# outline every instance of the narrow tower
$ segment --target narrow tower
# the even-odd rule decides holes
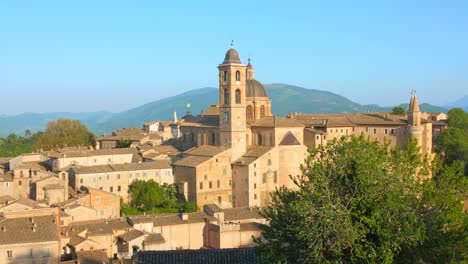
[[[246,65],[241,63],[238,52],[232,47],[227,51],[223,63],[218,66],[219,72],[219,91],[220,119],[220,145],[223,146],[232,148],[232,159],[233,161],[243,155],[246,151],[246,106],[245,101],[246,73]]]
[[[422,147],[422,135],[423,129],[421,125],[421,113],[418,100],[416,94],[416,93],[413,89],[411,98],[407,115],[408,115],[408,125],[407,129],[409,137],[412,139],[416,139],[419,147]]]

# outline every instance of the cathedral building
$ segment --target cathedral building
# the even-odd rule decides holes
[[[269,202],[270,193],[280,186],[295,188],[290,176],[295,176],[301,173],[300,166],[305,160],[308,154],[307,149],[326,145],[329,140],[347,135],[362,135],[380,142],[390,142],[390,146],[403,146],[409,138],[417,140],[423,154],[430,154],[432,150],[432,123],[422,118],[417,97],[413,92],[407,116],[398,116],[387,113],[341,114],[291,114],[284,118],[272,116],[272,105],[265,87],[254,78],[254,69],[249,59],[247,65],[243,64],[236,49],[232,48],[227,51],[223,62],[218,65],[219,75],[219,102],[206,110],[200,115],[194,116],[189,113],[180,120],[174,119],[171,128],[179,146],[186,150],[181,158],[174,163],[174,178],[187,201],[196,203],[200,207],[207,204],[216,204],[222,208],[250,206],[266,206]]]

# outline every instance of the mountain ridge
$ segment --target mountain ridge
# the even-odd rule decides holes
[[[187,110],[187,102],[191,105],[190,110],[192,114],[196,115],[211,105],[219,102],[218,89],[213,87],[205,87],[187,91],[180,94],[149,102],[137,107],[116,113],[106,111],[73,113],[64,112],[44,113],[27,113],[11,116],[0,115],[0,136],[5,136],[11,133],[22,135],[26,129],[33,131],[43,130],[47,122],[61,117],[77,119],[89,127],[92,132],[99,135],[124,127],[141,127],[143,123],[155,120],[172,120],[173,111],[176,111],[179,117],[184,116]],[[293,112],[310,113],[352,113],[374,111],[391,111],[392,107],[383,107],[375,104],[363,105],[356,103],[345,97],[331,92],[278,83],[264,85],[272,102],[272,111],[274,115],[283,116]],[[435,112],[444,112],[448,110],[441,107],[423,103],[420,108],[424,111]],[[407,107],[407,104],[400,104],[399,106]]]

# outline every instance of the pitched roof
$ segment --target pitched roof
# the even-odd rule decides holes
[[[57,232],[58,226],[55,216],[39,216],[35,217],[11,218],[5,218],[0,221],[0,245],[29,243],[46,242],[57,241],[58,244],[59,237]]]
[[[274,148],[275,147],[269,146],[251,146],[244,155],[232,163],[235,164],[249,164],[255,161],[260,157],[264,155]]]
[[[135,148],[123,148],[109,149],[91,150],[83,148],[79,149],[67,150],[56,150],[49,152],[49,156],[54,158],[67,157],[88,157],[93,156],[112,155],[135,154],[139,153],[138,152]]]
[[[179,121],[179,125],[182,127],[219,127],[219,116],[206,115],[202,116],[198,116],[186,115]]]
[[[217,104],[213,105],[210,105],[210,107],[202,111],[201,115],[204,116],[214,116],[219,117],[220,114],[219,105],[215,105]]]
[[[9,202],[17,200],[17,198],[15,198],[9,195],[2,195],[4,196],[0,196],[0,204],[9,203]]]
[[[157,251],[141,251],[136,254],[137,261],[135,262],[142,264],[152,263],[153,264],[171,264],[180,263],[203,264],[255,264],[260,263],[255,253],[254,248],[233,248],[229,249],[212,249],[190,250]]]
[[[227,148],[207,145],[203,145],[203,146],[192,148],[184,152],[184,157],[174,163],[174,165],[181,166],[191,167],[195,167],[211,159],[215,156],[229,149]]]
[[[297,145],[301,145],[299,141],[297,139],[292,133],[293,132],[288,131],[283,138],[279,144],[279,145],[284,146],[290,146]]]
[[[120,238],[125,241],[129,242],[135,239],[140,237],[145,236],[145,233],[141,231],[134,229],[131,230],[121,235]]]
[[[90,251],[79,251],[75,254],[77,254],[78,263],[95,264],[97,264],[110,263],[109,259],[105,250],[94,250]]]
[[[188,219],[184,221],[177,213],[167,214],[160,214],[141,216],[142,215],[136,216],[129,216],[130,220],[134,223],[147,223],[152,222],[154,226],[178,225],[190,223],[201,223],[205,221],[205,219],[213,220],[213,218],[202,212],[198,212],[194,213],[187,213]]]
[[[266,116],[256,121],[250,126],[255,127],[276,127],[274,128],[281,127],[304,127],[304,125],[295,121],[295,120],[288,118],[282,118],[274,116]]]
[[[312,127],[316,126],[321,127],[350,127],[364,125],[386,125],[399,126],[406,125],[406,121],[405,116],[399,116],[384,112],[378,112],[374,113],[367,113],[363,114],[359,113],[355,114],[296,114],[289,115],[289,118],[294,120],[308,127]]]
[[[166,242],[162,235],[158,233],[152,233],[154,234],[149,234],[149,235],[144,241],[144,243],[148,245],[153,244],[162,244]]]
[[[107,172],[130,171],[148,170],[159,169],[170,169],[171,165],[170,161],[162,160],[158,160],[151,162],[134,163],[114,164],[100,165],[92,166],[85,166],[75,167],[71,169],[77,174],[82,174],[103,173]]]
[[[222,209],[222,212],[224,212],[224,220],[227,221],[234,221],[248,219],[252,219],[250,218],[257,219],[263,219],[263,218],[260,214],[260,209],[256,207],[240,207],[238,208],[232,208]]]
[[[209,156],[211,157],[221,153],[227,150],[227,148],[215,146],[207,145],[203,145],[198,147],[190,149],[184,152],[184,154],[190,155],[203,156]]]

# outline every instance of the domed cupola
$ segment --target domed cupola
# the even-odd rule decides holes
[[[265,88],[264,87],[261,83],[254,79],[250,79],[246,80],[246,97],[257,98],[255,99],[264,98],[268,98],[268,95]]]
[[[223,64],[237,63],[239,64],[241,63],[240,58],[238,53],[234,48],[230,48],[226,53],[225,58],[223,62]]]

